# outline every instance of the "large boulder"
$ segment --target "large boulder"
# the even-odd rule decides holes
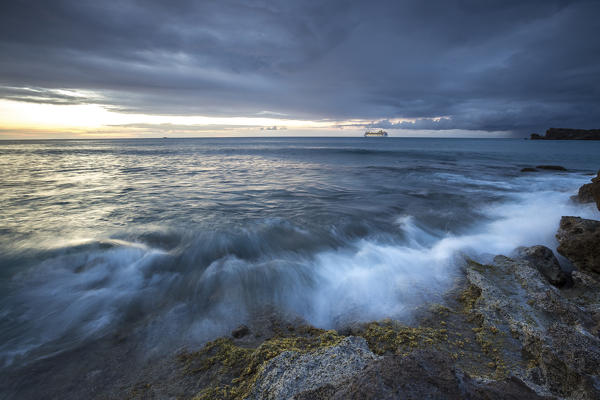
[[[563,216],[561,219],[559,229],[556,235],[559,242],[557,249],[559,253],[571,261],[575,267],[584,271],[590,271],[596,273],[600,273],[600,221],[585,219],[579,217]]]
[[[581,305],[569,297],[569,288],[566,293],[548,284],[540,272],[527,261],[511,259],[503,256],[496,256],[493,265],[483,266],[471,265],[467,270],[467,281],[471,285],[470,310],[473,319],[482,323],[478,339],[487,345],[498,358],[497,364],[506,365],[511,374],[541,395],[551,395],[568,398],[589,399],[600,399],[600,390],[595,382],[600,372],[600,340],[597,335],[597,317],[590,311],[597,308],[596,298]]]
[[[600,172],[599,170],[596,177],[592,178],[592,182],[581,186],[576,197],[575,195],[573,199],[581,203],[596,203],[598,210],[600,210]]]
[[[525,247],[520,247],[516,249],[517,258],[529,261],[553,286],[562,287],[569,281],[569,275],[562,270],[559,263],[551,249],[541,245],[535,245],[537,246]]]
[[[301,392],[315,390],[327,384],[334,385],[355,375],[365,368],[368,362],[376,360],[380,358],[370,351],[365,340],[359,337],[350,336],[343,339],[338,345],[320,349],[314,352],[302,354],[295,351],[286,351],[271,360],[266,364],[257,378],[250,399],[284,400],[293,398]]]

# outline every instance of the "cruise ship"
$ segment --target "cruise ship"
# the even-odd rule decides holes
[[[364,135],[364,137],[386,137],[388,136],[387,132],[383,130],[378,130],[380,131],[367,131]]]

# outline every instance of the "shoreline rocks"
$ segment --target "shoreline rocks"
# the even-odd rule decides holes
[[[216,339],[197,352],[180,355],[180,367],[188,378],[203,382],[203,388],[195,394],[194,400],[221,399],[285,399],[308,400],[381,398],[498,399],[595,399],[599,397],[600,351],[600,282],[581,272],[575,271],[575,287],[560,289],[552,285],[544,272],[555,278],[557,262],[551,250],[540,245],[517,250],[518,260],[498,255],[489,266],[467,259],[464,269],[464,276],[447,295],[444,304],[433,305],[422,312],[414,327],[391,320],[351,325],[345,334],[308,327],[293,327],[282,321],[279,325],[288,327],[257,345],[245,348],[242,340]],[[138,398],[160,397],[160,393],[152,392]]]
[[[591,179],[591,183],[585,184],[581,186],[579,190],[577,195],[572,197],[572,199],[580,203],[593,203],[595,202],[598,209],[600,212],[600,171],[599,169],[597,176]]]
[[[266,363],[260,372],[256,380],[251,394],[247,399],[252,400],[268,399],[273,400],[285,400],[294,398],[300,393],[317,389],[325,385],[336,385],[356,375],[366,367],[369,362],[374,361],[380,358],[370,351],[364,338],[351,336],[345,338],[337,345],[320,349],[314,352],[303,354],[296,351],[286,351]]]
[[[559,229],[556,235],[559,245],[556,250],[569,260],[577,269],[589,272],[600,273],[600,221],[585,219],[579,217],[565,216],[561,218]]]
[[[195,352],[180,354],[174,369],[161,384],[134,386],[146,388],[144,392],[128,392],[129,398],[160,398],[171,392],[171,386],[182,390],[195,400],[222,399],[285,399],[308,400],[379,398],[500,399],[567,399],[590,400],[600,398],[600,221],[564,216],[556,234],[559,244],[557,251],[571,262],[575,268],[570,274],[564,271],[550,248],[541,245],[515,248],[514,258],[498,255],[489,266],[466,258],[462,276],[458,277],[453,289],[446,293],[442,304],[434,304],[421,311],[414,325],[408,326],[393,320],[364,323],[353,322],[338,331],[317,329],[298,319],[272,314],[270,323],[243,325],[232,332],[232,338],[219,338]],[[260,341],[254,341],[261,326],[263,330]],[[600,183],[600,174],[592,183]]]
[[[535,245],[537,246],[525,247],[520,247],[516,249],[517,258],[528,261],[541,273],[548,282],[557,287],[561,287],[568,283],[570,278],[568,274],[562,270],[559,263],[551,249],[541,245]]]

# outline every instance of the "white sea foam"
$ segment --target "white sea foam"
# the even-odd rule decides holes
[[[491,204],[475,212],[485,218],[459,235],[428,229],[412,216],[397,217],[398,235],[392,240],[365,238],[348,242],[346,246],[309,255],[286,250],[277,254],[265,253],[257,258],[242,259],[230,254],[220,257],[203,269],[191,264],[186,271],[168,267],[175,256],[136,243],[112,242],[103,246],[80,247],[44,261],[25,276],[18,277],[22,286],[13,305],[15,312],[19,313],[13,333],[0,347],[0,354],[4,364],[30,353],[42,356],[52,351],[62,350],[121,328],[131,314],[134,321],[145,319],[147,348],[190,340],[200,342],[224,333],[250,316],[254,308],[273,306],[301,316],[319,327],[330,327],[356,320],[368,321],[387,317],[410,318],[414,309],[430,301],[438,301],[450,284],[464,253],[484,261],[495,254],[509,254],[516,246],[541,244],[556,248],[554,236],[561,216],[570,215],[597,218],[597,210],[591,205],[577,205],[568,199],[576,188],[572,179],[559,178],[525,178],[511,184],[512,193],[507,201]],[[557,187],[558,191],[542,190],[548,187]]]
[[[524,191],[513,195],[511,201],[486,207],[480,211],[489,218],[463,235],[442,235],[436,238],[429,232],[419,227],[412,217],[405,216],[398,219],[400,228],[406,235],[406,245],[383,244],[367,240],[361,240],[352,248],[318,254],[315,258],[313,271],[315,278],[304,316],[317,325],[328,326],[350,314],[365,321],[385,317],[407,317],[411,310],[424,302],[435,299],[449,286],[461,254],[465,254],[483,261],[489,261],[492,256],[498,254],[510,254],[516,247],[543,244],[555,250],[556,244],[555,234],[562,215],[577,215],[587,218],[597,217],[597,211],[593,205],[578,205],[569,200],[572,191]]]
[[[43,345],[61,340],[71,345],[75,345],[106,332],[122,315],[122,310],[128,307],[129,303],[140,295],[146,288],[148,270],[155,258],[164,253],[139,244],[120,241],[110,241],[101,243],[112,248],[99,249],[95,246],[72,253],[63,254],[45,261],[32,270],[28,271],[15,279],[22,286],[15,298],[12,320],[16,321],[14,330],[23,334],[15,335],[0,346],[0,354],[4,364],[9,364],[14,357],[34,351]],[[87,241],[79,244],[91,244]]]

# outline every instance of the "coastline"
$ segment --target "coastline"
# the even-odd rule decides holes
[[[563,217],[557,235],[560,253],[572,262],[574,270],[562,271],[551,249],[541,246],[521,248],[510,257],[498,255],[491,264],[481,264],[466,258],[459,275],[441,303],[430,304],[418,311],[416,323],[408,325],[390,319],[368,323],[349,324],[338,331],[317,329],[297,319],[271,312],[256,317],[249,325],[234,330],[231,336],[219,338],[194,351],[184,351],[175,356],[152,380],[141,379],[127,391],[128,398],[160,398],[175,395],[190,396],[189,382],[195,382],[193,399],[279,399],[416,398],[436,395],[441,398],[525,398],[538,399],[561,398],[595,399],[599,397],[598,376],[600,369],[600,269],[596,246],[600,233],[600,222],[572,217]],[[579,226],[571,225],[590,224],[590,236],[581,237]],[[600,184],[600,171],[594,182]]]
[[[121,307],[126,317],[104,336],[52,353],[32,353],[28,366],[12,368],[0,381],[0,387],[16,399],[38,398],[40,391],[50,398],[270,398],[344,398],[385,397],[385,393],[371,392],[377,376],[385,376],[389,392],[426,379],[427,387],[412,397],[441,392],[463,396],[501,398],[501,393],[512,391],[516,397],[549,396],[559,389],[548,389],[547,369],[565,368],[561,363],[539,368],[545,380],[528,381],[534,373],[527,363],[523,365],[521,353],[510,328],[514,321],[504,322],[497,315],[487,316],[485,302],[497,304],[501,299],[496,292],[486,298],[484,288],[506,287],[505,296],[520,292],[521,302],[542,302],[546,292],[556,291],[569,302],[557,298],[543,307],[567,313],[578,295],[592,289],[572,288],[579,281],[594,287],[593,279],[578,274],[578,281],[569,283],[553,271],[541,285],[526,277],[528,268],[517,264],[528,255],[527,249],[513,255],[509,250],[520,244],[542,243],[553,249],[552,239],[561,215],[580,215],[591,219],[596,211],[570,202],[569,197],[590,177],[592,164],[574,163],[561,153],[561,157],[520,158],[501,169],[502,177],[490,174],[501,162],[483,164],[484,168],[469,168],[469,174],[443,166],[419,181],[424,184],[408,192],[419,205],[442,189],[431,185],[447,185],[437,204],[454,202],[447,199],[464,199],[469,208],[464,209],[465,218],[475,202],[474,194],[483,192],[481,205],[496,201],[475,220],[476,228],[464,229],[464,217],[454,235],[437,235],[434,246],[410,242],[428,238],[411,213],[392,213],[394,230],[405,236],[393,244],[410,243],[408,254],[376,241],[366,241],[364,234],[355,242],[340,251],[317,252],[317,271],[330,267],[345,276],[347,264],[355,263],[373,270],[376,262],[414,266],[412,270],[380,270],[384,273],[371,276],[374,283],[383,282],[390,273],[414,272],[431,277],[408,293],[417,297],[430,288],[435,295],[409,305],[408,317],[400,320],[386,320],[345,307],[330,320],[337,330],[329,333],[330,324],[307,313],[300,316],[270,309],[255,310],[248,318],[232,308],[232,325],[201,342],[189,343],[179,340],[187,334],[186,321],[164,318],[166,329],[144,329],[152,323],[148,312],[108,299],[110,305]],[[59,252],[73,252],[101,260],[107,254],[126,254],[155,257],[157,262],[145,264],[149,274],[167,269],[182,271],[180,251],[171,245],[182,241],[167,235],[151,236],[142,247],[134,241],[101,240],[59,247],[47,260]],[[297,249],[305,235],[277,221],[264,232],[254,230],[247,233],[251,239],[261,234],[259,243],[274,245],[278,239],[298,235],[282,242],[284,249]],[[435,274],[424,270],[439,249],[460,256],[463,250],[474,257],[442,271],[449,285],[435,286]],[[388,159],[390,149],[369,149],[369,165],[362,171],[374,171],[371,180],[379,185],[389,175],[391,187],[396,187],[400,169],[393,164],[383,168],[372,160],[374,154]],[[498,278],[492,271],[513,281],[531,281],[529,285],[542,291],[528,294]],[[85,264],[66,276],[80,279],[102,270],[96,264]],[[361,291],[343,290],[330,297],[325,286],[320,299],[343,301],[339,295],[351,294],[353,299],[362,302]],[[519,316],[527,323],[545,319],[547,311],[534,308]],[[583,325],[591,333],[590,320],[575,309],[575,326],[566,321],[566,330]],[[128,282],[137,275],[115,275],[128,264],[120,263],[111,275],[115,283]],[[230,298],[240,288],[226,284],[210,291]],[[391,294],[387,292],[365,303],[384,309]],[[353,163],[358,155],[365,160],[364,149],[344,151]],[[240,255],[240,239],[225,249],[223,253]],[[71,265],[75,257],[58,255],[56,265]],[[170,340],[180,347],[159,351],[154,347]],[[377,257],[353,259],[355,253],[368,250]],[[577,397],[580,389],[563,388],[564,397]],[[296,379],[285,371],[293,371],[306,385],[293,388]],[[511,257],[509,265],[501,257],[492,262],[492,254],[505,254]],[[81,307],[84,296],[64,297]],[[528,144],[533,148],[555,147],[556,143]],[[403,377],[386,371],[420,371]],[[534,174],[523,174],[521,167],[536,166]],[[448,236],[464,243],[450,242],[451,249],[445,248]],[[293,392],[269,393],[276,386]],[[36,278],[45,280],[44,270],[36,269]],[[302,298],[303,302],[320,298],[314,294]],[[499,357],[509,339],[513,346]],[[43,304],[38,304],[39,315],[45,316]],[[582,305],[591,314],[595,313],[593,306]],[[186,297],[186,304],[194,304],[195,297]],[[554,254],[544,262],[552,267]],[[487,325],[480,321],[483,316],[492,320]],[[364,318],[360,323],[351,321],[358,315]],[[533,229],[545,235],[523,233]],[[436,209],[435,203],[428,203],[428,209]],[[585,197],[596,191],[583,190]],[[243,321],[248,327],[234,328]],[[128,197],[138,189],[125,191]],[[206,251],[195,244],[194,251]],[[336,198],[333,204],[339,208],[340,200]],[[208,242],[206,250],[216,243]],[[522,371],[515,378],[513,371]]]

